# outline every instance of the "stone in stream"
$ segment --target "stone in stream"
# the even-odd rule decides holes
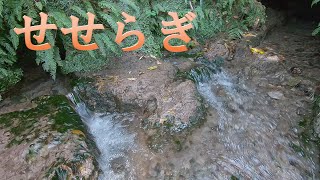
[[[82,74],[78,77],[92,78],[92,81],[78,87],[80,95],[91,110],[99,113],[114,112],[124,113],[131,112],[135,113],[134,127],[129,128],[138,128],[133,131],[138,131],[142,128],[147,135],[146,142],[150,148],[156,151],[171,146],[161,146],[170,142],[173,147],[178,146],[180,150],[180,142],[179,138],[186,139],[185,137],[190,129],[203,121],[206,113],[203,101],[197,90],[196,84],[192,80],[179,77],[178,72],[183,74],[185,70],[190,70],[194,65],[193,61],[186,58],[182,61],[190,61],[190,63],[185,62],[183,66],[173,64],[167,61],[160,62],[155,59],[146,57],[140,60],[140,58],[134,54],[129,54],[115,60],[112,67],[96,73],[95,76]],[[150,67],[158,67],[151,70]],[[175,135],[175,138],[170,137]]]
[[[219,56],[224,58],[228,58],[229,54],[230,54],[229,50],[224,42],[217,40],[219,41],[216,41],[209,43],[208,47],[207,52],[204,53],[204,57],[210,60],[212,60]]]
[[[267,93],[269,97],[271,97],[273,99],[277,100],[281,100],[285,98],[282,92],[278,91],[272,91]]]
[[[203,106],[201,102],[201,98],[198,94],[195,83],[190,80],[184,80],[177,78],[177,72],[190,69],[187,67],[179,68],[168,62],[162,62],[158,65],[156,60],[151,58],[145,58],[138,61],[139,57],[126,55],[119,59],[115,60],[115,65],[110,69],[98,72],[95,77],[89,77],[93,79],[93,83],[89,83],[80,88],[80,92],[86,102],[90,108],[98,112],[136,112],[140,119],[147,123],[145,125],[151,127],[158,127],[165,126],[171,132],[179,132],[189,127],[194,123],[198,123],[204,114]],[[149,67],[157,66],[156,69],[150,70]],[[190,65],[193,66],[191,61]],[[130,68],[130,74],[128,71]],[[144,72],[142,75],[140,72]]]

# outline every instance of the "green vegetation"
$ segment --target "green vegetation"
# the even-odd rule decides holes
[[[317,125],[317,118],[319,118],[320,116],[320,96],[315,95],[314,100],[312,107],[312,111],[311,114],[305,117],[304,118],[302,121],[300,121],[299,125],[302,129],[302,131],[299,136],[302,142],[303,142],[302,146],[299,146],[292,144],[292,146],[294,150],[302,155],[306,155],[306,153],[304,149],[304,147],[309,147],[313,141],[318,148],[320,147],[320,137],[315,130],[315,129]]]
[[[216,35],[219,32],[226,32],[230,38],[240,38],[242,33],[252,27],[258,27],[265,22],[265,9],[263,5],[255,0],[219,0],[215,1],[207,0],[192,0],[192,2],[185,0],[176,1],[166,0],[155,1],[147,0],[87,0],[83,1],[77,0],[71,0],[67,1],[63,0],[9,0],[11,1],[0,0],[0,94],[6,91],[7,88],[18,82],[23,74],[17,64],[17,49],[25,49],[23,35],[17,36],[13,30],[15,27],[19,28],[24,27],[23,15],[33,18],[33,25],[37,25],[40,21],[39,12],[45,12],[48,16],[48,23],[57,25],[58,29],[71,27],[71,21],[69,17],[72,15],[77,16],[80,20],[79,25],[83,25],[87,24],[87,17],[86,13],[90,12],[96,15],[95,23],[100,23],[104,25],[105,30],[94,30],[93,41],[97,43],[100,48],[94,51],[79,51],[74,49],[71,42],[71,35],[63,35],[61,31],[47,30],[45,42],[49,42],[54,47],[46,51],[37,51],[35,61],[55,79],[57,71],[64,73],[68,73],[97,70],[107,64],[110,57],[119,56],[122,52],[120,48],[114,41],[116,35],[117,27],[116,22],[124,20],[120,13],[124,11],[137,17],[137,22],[126,25],[125,31],[136,29],[144,33],[146,41],[143,47],[140,51],[143,53],[161,56],[162,46],[162,42],[165,36],[161,32],[161,20],[170,20],[171,17],[166,13],[172,11],[178,12],[180,17],[184,16],[187,12],[192,10],[197,13],[197,18],[193,23],[195,28],[188,33],[194,40],[190,43],[201,42]],[[121,46],[127,46],[135,43],[135,38],[127,38]],[[173,43],[180,43],[178,40]]]
[[[312,34],[315,35],[319,34],[320,32],[320,23],[319,23],[317,28],[314,30]],[[320,1],[320,0],[313,0],[312,3],[311,7],[312,6],[313,6],[319,3]]]

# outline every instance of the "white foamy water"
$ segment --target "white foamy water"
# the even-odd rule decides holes
[[[131,121],[130,115],[111,114],[99,114],[91,112],[87,108],[85,104],[79,100],[79,98],[76,92],[68,94],[68,98],[75,104],[75,108],[77,112],[82,118],[83,122],[87,125],[89,131],[93,136],[96,144],[100,152],[98,159],[99,166],[102,172],[99,177],[99,179],[104,180],[115,180],[130,179],[134,179],[135,175],[134,168],[132,168],[132,162],[130,158],[130,153],[135,151],[137,147],[136,146],[134,141],[135,139],[135,134],[130,134],[126,130],[124,125],[125,121]]]

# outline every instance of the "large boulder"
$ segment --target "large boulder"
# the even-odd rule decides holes
[[[116,111],[121,112],[136,112],[144,126],[148,127],[152,127],[165,125],[169,128],[171,132],[179,132],[200,121],[204,112],[200,97],[197,92],[196,85],[190,80],[186,80],[178,79],[176,75],[178,71],[182,71],[189,68],[184,66],[188,65],[192,66],[193,63],[184,62],[183,65],[174,66],[172,63],[159,60],[149,57],[140,57],[135,54],[127,54],[121,58],[114,60],[112,68],[95,73],[93,77],[93,82],[80,87],[82,95],[89,106],[96,111],[105,112],[112,112]],[[179,69],[180,66],[184,68]]]

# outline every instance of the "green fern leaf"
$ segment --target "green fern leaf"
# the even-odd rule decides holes
[[[11,29],[10,32],[10,36],[12,44],[15,50],[18,48],[19,42],[19,38],[17,34],[12,30],[14,29]]]
[[[72,24],[71,21],[72,20],[68,17],[67,16],[64,12],[60,11],[51,11],[50,13],[49,11],[49,16],[53,18],[55,21],[54,23],[60,28],[64,27],[66,28],[70,28]]]
[[[99,47],[99,49],[103,57],[106,57],[106,50],[105,45],[103,39],[103,37],[99,34],[95,34],[93,35],[95,40],[95,41]]]
[[[140,14],[140,8],[136,5],[134,1],[130,0],[120,0],[121,2],[127,5],[133,9],[133,11],[134,9],[136,13],[139,14]]]
[[[105,1],[101,1],[100,3],[99,1],[99,6],[102,8],[106,8],[110,9],[113,14],[120,15],[121,13],[121,8],[116,4],[111,2]],[[105,14],[107,13],[102,13]]]
[[[0,17],[2,17],[2,12],[4,8],[4,0],[0,0]]]
[[[87,10],[87,12],[92,12],[90,13],[96,14],[94,9],[91,3],[89,2],[91,1],[84,1],[84,4]]]
[[[117,27],[117,22],[114,20],[115,18],[109,15],[104,13],[100,13],[100,15],[102,18],[104,20],[108,23],[114,32],[117,32],[118,26]]]
[[[72,8],[71,9],[82,17],[86,19],[88,19],[87,12],[83,10],[83,9],[78,6],[72,6]]]
[[[313,0],[312,3],[311,7],[312,5],[312,7],[320,2],[320,0]]]

